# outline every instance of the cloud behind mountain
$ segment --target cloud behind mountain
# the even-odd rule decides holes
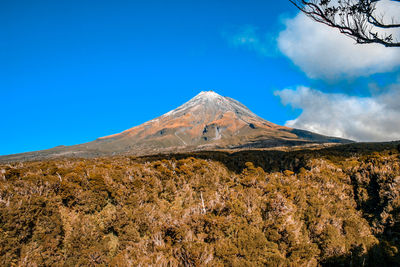
[[[329,133],[333,135],[359,141],[391,141],[400,139],[400,97],[400,85],[392,85],[385,92],[375,96],[366,97],[350,96],[345,94],[331,93],[326,93],[306,87],[300,86],[295,90],[285,89],[274,93],[281,98],[282,104],[302,109],[301,115],[297,118],[286,122],[286,126],[299,128],[323,134]]]

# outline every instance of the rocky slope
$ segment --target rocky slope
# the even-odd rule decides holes
[[[140,155],[164,152],[208,150],[213,149],[260,148],[321,143],[345,143],[350,141],[344,139],[327,137],[309,132],[276,125],[259,117],[238,101],[228,97],[224,97],[212,91],[198,93],[199,94],[183,105],[155,119],[117,134],[100,138],[92,142],[68,147],[61,146],[48,150],[21,154],[4,157],[0,157],[0,161],[28,159],[40,159],[61,156],[72,156],[85,157],[102,156],[118,154],[135,154]]]

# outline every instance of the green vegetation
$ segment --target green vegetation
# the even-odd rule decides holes
[[[386,146],[381,149],[364,149],[351,145],[316,151],[277,152],[269,151],[249,151],[230,154],[221,152],[197,153],[190,155],[162,155],[142,158],[122,157],[91,159],[68,159],[0,165],[0,266],[139,266],[320,266],[397,266],[400,261],[400,168],[399,153],[395,145]]]

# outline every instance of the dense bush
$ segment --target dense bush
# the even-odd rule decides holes
[[[400,170],[398,150],[362,153],[339,153],[328,149],[324,152],[285,153],[269,152],[246,152],[237,157],[216,153],[212,156],[163,156],[143,158],[120,157],[97,159],[69,159],[0,165],[0,266],[46,266],[62,265],[107,266],[205,266],[315,266],[320,265],[369,266],[394,266],[400,262]]]

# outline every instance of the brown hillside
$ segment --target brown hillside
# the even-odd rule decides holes
[[[380,144],[357,144],[312,151],[279,152],[275,151],[244,151],[232,154],[221,152],[201,152],[190,156],[182,154],[139,158],[125,157],[90,159],[68,159],[0,165],[0,265],[5,266],[191,266],[315,266],[319,265],[346,266],[398,266],[400,242],[400,176],[399,153],[395,143]]]

